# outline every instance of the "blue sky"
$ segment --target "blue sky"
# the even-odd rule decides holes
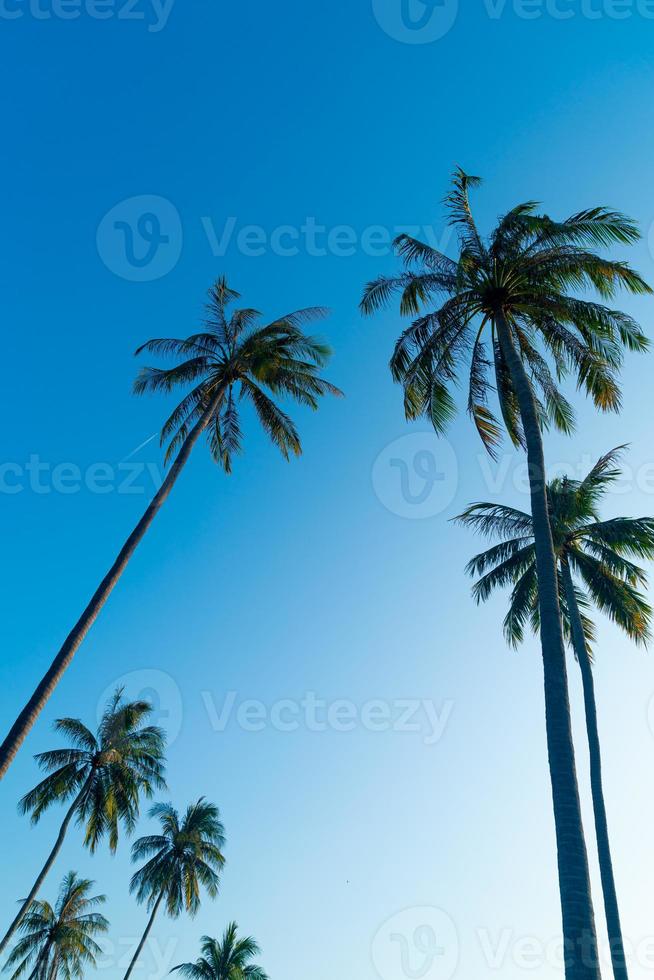
[[[148,337],[194,331],[208,285],[222,272],[266,317],[314,303],[332,307],[322,330],[336,351],[328,374],[348,395],[312,415],[295,410],[306,453],[287,465],[249,423],[246,451],[229,480],[213,466],[201,445],[2,786],[4,921],[39,869],[62,815],[54,812],[34,831],[16,813],[15,802],[37,779],[32,754],[54,744],[49,725],[64,713],[93,721],[106,692],[127,675],[128,690],[152,689],[174,737],[169,753],[169,797],[180,807],[202,794],[221,805],[228,838],[222,894],[193,920],[159,921],[135,980],[158,980],[170,965],[197,956],[200,934],[218,934],[232,917],[263,946],[262,962],[272,978],[447,979],[493,969],[498,977],[558,977],[555,944],[559,918],[538,648],[531,639],[519,653],[508,652],[501,637],[502,598],[476,610],[462,569],[478,543],[447,521],[470,501],[495,497],[526,505],[521,459],[508,451],[497,467],[487,462],[464,416],[437,450],[425,425],[407,427],[386,364],[400,322],[393,312],[363,322],[356,309],[363,282],[396,266],[382,243],[401,227],[419,228],[448,248],[440,201],[457,162],[487,181],[475,200],[482,227],[519,200],[535,198],[557,216],[599,203],[617,206],[640,220],[646,237],[629,258],[654,280],[647,235],[653,220],[651,12],[645,0],[474,3],[402,9],[398,0],[225,4],[179,0],[171,6],[3,1],[2,20],[5,314],[1,496],[3,643],[0,702],[6,729],[149,499],[160,456],[154,435],[170,403],[132,398],[133,350]],[[602,622],[596,672],[614,857],[634,980],[645,976],[654,956],[650,910],[653,735],[648,724],[652,663]],[[624,414],[602,420],[578,398],[579,427],[574,439],[547,438],[548,459],[578,471],[615,444],[631,441],[629,480],[607,504],[607,513],[652,513],[651,361],[631,358],[624,369]],[[89,858],[72,832],[44,895],[70,867],[94,878],[107,895],[112,931],[100,974],[118,980],[146,916],[128,895],[129,846]],[[411,468],[420,452],[437,461],[439,478],[421,513],[399,493],[403,461],[417,497],[426,485]],[[592,846],[579,683],[571,663],[571,687],[591,856]],[[130,265],[124,229],[148,213]],[[651,301],[624,301],[651,334]],[[151,266],[144,259],[159,235],[167,236]],[[599,884],[593,863],[597,916],[601,923]],[[433,956],[431,928],[445,953]]]

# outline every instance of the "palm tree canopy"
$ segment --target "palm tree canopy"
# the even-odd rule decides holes
[[[201,957],[192,963],[184,963],[174,967],[171,972],[178,971],[188,980],[268,980],[267,975],[261,967],[249,961],[260,954],[260,948],[252,937],[238,938],[238,925],[232,921],[227,927],[220,941],[205,935],[201,940]]]
[[[514,444],[525,446],[516,394],[496,328],[500,317],[507,323],[513,344],[531,378],[541,422],[569,433],[574,423],[573,409],[560,390],[559,382],[570,374],[602,410],[617,410],[621,404],[616,374],[625,349],[643,351],[649,341],[631,317],[604,304],[622,287],[633,293],[652,292],[644,279],[624,262],[601,257],[593,249],[634,243],[641,236],[633,220],[603,206],[585,210],[559,222],[538,213],[536,202],[521,203],[501,218],[486,241],[478,231],[469,202],[469,190],[481,182],[458,169],[454,174],[452,190],[446,200],[449,222],[457,229],[460,253],[456,262],[429,245],[403,234],[394,243],[405,269],[400,275],[381,277],[367,285],[360,306],[367,315],[387,305],[399,293],[401,314],[417,317],[398,339],[391,361],[392,376],[404,385],[406,418],[429,417],[437,432],[443,432],[456,413],[454,394],[465,361],[468,365],[468,410],[488,451],[495,457],[503,427],[488,406],[491,389],[495,389],[504,426]],[[601,304],[572,295],[589,288],[600,294]]]
[[[94,937],[107,932],[109,924],[106,918],[94,909],[106,901],[105,895],[89,896],[95,881],[78,878],[74,872],[69,872],[63,880],[55,906],[40,900],[33,903],[20,926],[22,936],[9,957],[4,970],[15,968],[10,980],[17,980],[32,966],[30,976],[35,980],[48,980],[82,978],[87,967],[94,967],[101,950]]]
[[[566,477],[552,480],[547,487],[549,512],[555,550],[559,564],[559,595],[564,629],[567,639],[571,638],[570,616],[560,566],[564,561],[585,587],[574,586],[589,649],[595,635],[593,624],[586,612],[594,605],[620,626],[635,643],[645,643],[649,640],[652,610],[638,590],[646,583],[645,571],[632,559],[652,559],[654,555],[654,518],[616,518],[602,521],[598,507],[603,496],[621,474],[616,464],[624,447],[618,447],[601,458],[581,482]],[[478,602],[486,601],[497,588],[512,585],[509,611],[504,622],[505,638],[514,646],[523,640],[525,624],[529,622],[535,632],[539,629],[538,589],[532,519],[528,513],[498,504],[475,503],[455,520],[489,537],[498,539],[498,543],[469,561],[466,571],[473,576],[480,576],[472,592]]]
[[[35,757],[40,767],[48,773],[45,779],[23,797],[19,805],[21,812],[30,814],[35,824],[54,803],[61,803],[79,794],[83,787],[88,787],[77,808],[77,822],[85,827],[84,843],[92,852],[107,834],[112,852],[117,848],[120,823],[129,834],[134,830],[139,811],[140,794],[151,798],[155,789],[165,788],[164,770],[165,734],[160,727],[144,724],[154,707],[146,700],[126,701],[119,687],[107,703],[95,734],[77,718],[59,718],[53,727],[71,743],[69,747],[41,753]]]
[[[301,327],[326,315],[324,308],[308,308],[288,314],[264,326],[260,325],[258,311],[246,308],[229,311],[229,305],[241,295],[229,287],[225,278],[219,278],[210,290],[204,329],[185,339],[152,339],[136,350],[176,357],[180,363],[169,369],[144,367],[134,383],[134,393],[168,392],[182,385],[193,385],[163,426],[160,443],[167,443],[166,462],[175,453],[195,424],[211,409],[207,425],[208,442],[212,458],[227,471],[231,473],[232,457],[243,448],[238,402],[248,401],[253,407],[262,427],[286,459],[301,452],[300,438],[294,423],[273,400],[275,396],[284,396],[316,410],[320,397],[327,394],[342,395],[341,391],[318,374],[331,356],[331,349],[317,338],[304,334]]]
[[[139,902],[146,901],[150,909],[162,894],[165,899],[167,912],[172,917],[177,917],[184,910],[193,915],[199,910],[201,885],[212,898],[216,896],[220,881],[220,872],[224,864],[222,851],[225,841],[224,830],[217,807],[202,798],[188,807],[181,820],[177,811],[168,803],[154,804],[148,816],[159,819],[162,833],[139,838],[132,846],[132,861],[147,859],[146,864],[132,876],[130,888]]]

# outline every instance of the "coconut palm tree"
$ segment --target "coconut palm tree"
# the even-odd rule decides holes
[[[84,828],[84,844],[92,853],[106,836],[111,852],[117,849],[120,823],[128,834],[133,831],[137,820],[141,795],[151,798],[155,789],[165,788],[164,771],[165,735],[160,728],[145,724],[153,706],[145,700],[126,701],[122,689],[118,688],[107,703],[95,734],[78,719],[64,718],[55,721],[54,730],[68,740],[69,746],[36,755],[37,763],[48,775],[19,801],[19,808],[22,813],[31,815],[32,824],[36,824],[47,810],[56,804],[69,803],[54,845],[30,892],[0,943],[1,952],[29,910],[60,850],[72,820]]]
[[[89,966],[94,967],[101,951],[95,937],[107,932],[109,924],[106,917],[94,910],[106,900],[104,895],[89,896],[95,882],[78,878],[75,872],[70,871],[64,878],[54,908],[46,901],[35,901],[21,923],[22,938],[17,942],[3,969],[13,969],[11,980],[28,975],[29,980],[64,980],[81,979]]]
[[[263,968],[249,961],[262,952],[253,937],[238,938],[238,924],[232,921],[227,927],[220,941],[205,935],[201,939],[201,956],[194,962],[183,963],[173,968],[171,972],[179,971],[186,980],[269,980]]]
[[[515,446],[527,449],[539,593],[548,750],[557,846],[559,879],[568,980],[598,980],[595,926],[572,740],[564,646],[558,598],[555,555],[548,517],[542,429],[551,423],[564,432],[572,430],[574,410],[560,391],[557,380],[571,373],[602,410],[618,410],[621,401],[616,375],[624,349],[643,351],[648,341],[631,317],[604,304],[622,287],[635,294],[652,292],[646,282],[624,262],[608,260],[593,250],[613,243],[632,244],[640,235],[633,221],[607,208],[592,208],[560,221],[538,214],[535,202],[520,203],[500,220],[487,240],[481,236],[472,213],[468,192],[481,181],[457,169],[447,204],[449,220],[460,236],[457,262],[406,234],[396,239],[396,250],[405,263],[400,275],[381,277],[367,286],[361,303],[364,314],[372,314],[400,294],[400,313],[416,318],[399,336],[391,361],[392,376],[403,385],[405,414],[409,420],[427,417],[440,434],[456,414],[454,390],[464,367],[468,373],[468,409],[486,449],[495,456],[503,428],[488,402],[495,388],[503,425]],[[586,286],[596,290],[602,303],[573,296]]]
[[[181,386],[193,385],[162,428],[162,443],[169,442],[165,462],[173,462],[163,483],[129,537],[0,747],[0,779],[4,774],[119,579],[135,551],[171,491],[200,436],[205,433],[212,457],[229,474],[233,456],[241,450],[242,440],[238,408],[239,400],[251,403],[266,434],[286,458],[301,454],[301,442],[295,425],[273,398],[283,396],[316,410],[321,396],[342,393],[319,376],[331,353],[329,347],[303,332],[301,326],[326,314],[322,308],[309,308],[285,315],[264,326],[260,324],[258,311],[238,308],[229,315],[229,304],[240,297],[221,277],[210,290],[204,330],[185,339],[158,339],[149,341],[137,350],[174,357],[180,362],[171,369],[144,368],[136,380],[134,392],[169,392]]]
[[[225,840],[223,827],[217,807],[201,798],[189,806],[181,820],[177,811],[168,803],[154,804],[149,813],[150,817],[159,819],[163,833],[141,837],[132,846],[132,861],[147,859],[145,864],[132,877],[130,888],[139,903],[145,902],[150,915],[144,932],[123,980],[128,980],[148,937],[161,904],[165,902],[165,910],[170,917],[176,918],[184,911],[194,917],[200,906],[200,885],[212,899],[217,895],[224,858],[222,852]]]
[[[587,612],[591,604],[609,616],[636,644],[644,644],[649,638],[652,610],[638,589],[646,584],[645,571],[630,559],[654,559],[654,518],[617,518],[601,521],[598,503],[621,473],[615,466],[623,446],[601,457],[582,482],[566,478],[553,480],[548,486],[548,507],[558,570],[559,597],[565,635],[573,650],[581,671],[590,762],[591,786],[602,889],[615,980],[627,980],[627,970],[609,839],[607,815],[602,783],[602,767],[592,665],[592,644],[595,637],[594,625]],[[471,560],[466,569],[472,576],[481,575],[472,592],[478,602],[486,601],[497,588],[512,585],[510,607],[503,625],[507,641],[514,647],[523,641],[525,624],[530,623],[536,633],[540,623],[533,521],[530,514],[509,507],[485,502],[472,505],[456,520],[499,542]],[[574,583],[575,574],[585,588]]]

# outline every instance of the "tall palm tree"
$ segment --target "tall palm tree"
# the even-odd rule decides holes
[[[94,910],[106,900],[104,895],[89,896],[95,882],[78,878],[72,870],[64,877],[54,909],[47,901],[35,901],[21,924],[22,935],[5,964],[4,970],[14,969],[10,980],[16,980],[28,973],[28,980],[63,980],[82,979],[88,966],[95,967],[97,958],[101,951],[95,937],[107,932],[109,924],[106,917]]]
[[[93,853],[104,837],[108,837],[111,853],[117,849],[120,823],[129,835],[134,829],[139,812],[140,795],[151,798],[154,790],[165,788],[164,771],[165,735],[160,728],[145,724],[153,706],[145,700],[126,701],[119,687],[107,704],[95,734],[78,719],[62,718],[55,722],[54,729],[69,741],[68,747],[45,752],[36,756],[39,767],[49,774],[19,801],[19,810],[30,815],[34,825],[54,805],[70,802],[54,845],[30,892],[0,943],[1,953],[35,899],[61,848],[72,820],[84,827],[84,844]]]
[[[558,568],[558,588],[565,635],[573,648],[581,672],[590,763],[591,787],[602,888],[614,978],[627,980],[627,970],[609,838],[607,816],[602,783],[602,767],[592,665],[591,645],[595,637],[594,624],[586,613],[591,603],[611,618],[638,645],[648,641],[652,610],[638,590],[646,583],[645,571],[630,559],[654,559],[654,518],[618,518],[602,521],[598,512],[601,498],[620,475],[615,465],[623,446],[601,457],[582,482],[563,477],[548,483],[549,514]],[[523,640],[525,623],[530,622],[535,632],[539,629],[538,585],[532,516],[510,507],[480,502],[467,509],[457,520],[488,537],[498,538],[499,543],[471,560],[466,571],[481,576],[472,590],[478,602],[486,601],[497,587],[512,585],[510,607],[503,625],[507,641],[515,647]],[[573,580],[576,573],[586,590],[580,589]]]
[[[253,937],[238,938],[238,924],[232,921],[227,927],[220,941],[205,935],[201,939],[201,956],[196,961],[179,964],[170,972],[180,971],[185,980],[268,980],[268,976],[260,966],[250,962],[254,957],[259,955],[261,951]]]
[[[132,877],[130,888],[139,903],[145,902],[150,915],[144,932],[123,980],[128,980],[148,937],[161,904],[165,902],[165,909],[170,917],[177,918],[184,910],[194,917],[200,906],[200,885],[213,898],[217,895],[224,858],[222,852],[225,840],[223,827],[217,807],[201,798],[189,806],[181,819],[171,804],[157,803],[149,811],[149,816],[160,819],[162,834],[143,836],[135,842],[132,849],[132,860],[147,859],[145,864]]]
[[[469,203],[469,189],[481,182],[458,169],[447,202],[450,223],[459,231],[459,255],[457,261],[406,235],[396,239],[396,248],[406,267],[402,273],[368,283],[362,301],[363,313],[372,314],[400,293],[400,313],[416,317],[398,339],[391,361],[392,376],[403,385],[406,418],[428,417],[438,433],[443,432],[457,411],[453,391],[465,364],[468,371],[468,410],[487,449],[495,455],[503,427],[489,407],[492,372],[503,424],[514,444],[527,450],[538,578],[549,763],[556,834],[563,930],[568,957],[567,980],[598,980],[595,926],[573,748],[563,636],[558,599],[555,557],[548,516],[542,430],[550,422],[566,433],[573,428],[573,409],[560,391],[549,365],[553,362],[558,379],[572,373],[601,410],[617,410],[621,400],[615,374],[624,349],[646,350],[647,340],[632,318],[608,306],[571,295],[588,286],[607,301],[622,287],[633,293],[652,292],[644,280],[625,263],[598,256],[594,247],[633,243],[640,237],[636,225],[627,217],[604,208],[588,209],[560,222],[539,214],[533,201],[518,205],[501,218],[488,239],[481,238]]]
[[[205,432],[213,459],[229,474],[233,456],[241,450],[242,440],[236,397],[251,403],[265,432],[286,459],[301,452],[300,438],[293,422],[270,396],[283,396],[316,410],[323,395],[342,393],[319,376],[331,353],[330,348],[302,331],[302,325],[326,314],[322,308],[312,308],[290,313],[262,327],[257,310],[236,308],[230,315],[228,306],[240,296],[221,277],[210,290],[204,330],[185,339],[153,339],[137,350],[176,357],[181,362],[171,369],[143,368],[135,383],[134,392],[169,392],[181,386],[193,385],[162,428],[162,443],[168,441],[166,461],[174,460],[162,485],[129,537],[0,747],[0,779],[4,776],[14,757],[112,591],[174,485],[200,436]]]

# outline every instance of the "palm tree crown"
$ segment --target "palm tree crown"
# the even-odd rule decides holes
[[[217,894],[224,858],[221,850],[225,843],[224,830],[217,807],[201,798],[195,803],[190,805],[181,819],[171,804],[154,804],[148,815],[160,819],[162,834],[141,837],[132,846],[132,860],[147,859],[147,863],[133,875],[130,888],[140,902],[146,901],[150,909],[161,899],[165,900],[166,910],[171,917],[178,917],[183,910],[194,916],[200,906],[200,886],[204,887],[212,899]]]
[[[166,461],[172,457],[198,422],[204,419],[211,455],[227,472],[231,471],[233,455],[241,451],[242,439],[238,403],[245,400],[251,403],[263,428],[285,458],[302,453],[300,439],[294,423],[279,407],[271,396],[286,396],[315,410],[320,397],[326,394],[341,395],[341,391],[318,375],[331,355],[330,347],[301,331],[301,325],[326,315],[323,308],[309,308],[286,315],[265,326],[258,325],[259,313],[253,309],[236,309],[230,314],[227,307],[241,295],[229,287],[225,278],[219,278],[210,291],[204,330],[185,339],[152,339],[136,351],[176,356],[181,362],[171,369],[144,367],[133,385],[135,392],[170,391],[180,385],[194,384],[162,428],[161,443],[168,443]]]
[[[267,974],[261,967],[249,961],[260,954],[260,948],[252,937],[237,938],[238,925],[233,921],[227,927],[220,941],[205,935],[201,940],[201,957],[192,963],[184,963],[174,967],[172,972],[179,971],[186,980],[268,980]]]
[[[138,818],[140,794],[151,798],[155,789],[165,788],[164,769],[165,733],[158,727],[144,724],[153,706],[146,700],[126,701],[119,687],[110,699],[104,711],[95,734],[77,718],[63,718],[56,721],[54,728],[69,740],[71,747],[41,753],[35,757],[41,768],[50,774],[24,797],[19,805],[22,812],[31,814],[32,822],[36,823],[53,804],[63,802],[79,794],[76,810],[77,822],[85,826],[84,844],[94,851],[104,835],[108,835],[111,850],[115,852],[118,842],[120,822],[130,834]]]
[[[618,409],[621,400],[615,374],[625,348],[644,351],[648,340],[631,317],[600,303],[576,298],[570,291],[593,287],[604,301],[613,297],[620,286],[634,293],[652,292],[643,279],[624,262],[599,257],[593,247],[632,243],[640,237],[635,222],[617,212],[601,207],[585,210],[559,222],[537,212],[536,202],[521,203],[501,218],[487,241],[479,233],[469,204],[469,190],[481,182],[457,169],[446,204],[450,222],[458,230],[460,250],[457,262],[411,236],[399,235],[394,245],[406,268],[400,275],[380,277],[367,286],[360,306],[367,315],[388,304],[395,293],[400,293],[400,313],[417,317],[398,339],[391,361],[392,376],[404,385],[406,418],[426,416],[441,433],[457,412],[453,393],[464,361],[468,362],[468,410],[486,447],[493,456],[501,436],[501,424],[487,405],[494,386],[504,424],[514,445],[525,445],[517,394],[497,320],[503,319],[516,350],[530,374],[542,427],[550,423],[567,433],[575,422],[572,408],[557,383],[571,372],[601,410]]]
[[[106,918],[94,909],[106,901],[104,895],[88,896],[94,881],[78,878],[73,871],[64,877],[54,909],[47,901],[35,901],[20,925],[22,935],[7,961],[4,970],[14,969],[10,980],[17,980],[32,966],[29,976],[33,980],[49,980],[82,978],[87,967],[94,967],[101,950],[94,937],[107,932],[109,924]]]
[[[645,571],[631,560],[654,558],[654,519],[620,517],[603,521],[597,511],[601,498],[621,474],[615,465],[624,447],[618,447],[600,458],[585,478],[579,482],[566,477],[550,481],[547,490],[553,541],[558,560],[559,598],[566,637],[571,640],[571,619],[561,567],[565,562],[586,588],[574,587],[579,610],[588,610],[592,603],[620,626],[634,642],[644,643],[648,641],[652,610],[638,590],[646,582]],[[486,601],[496,588],[513,585],[510,607],[504,622],[506,641],[515,646],[523,640],[525,624],[530,623],[536,633],[540,625],[535,551],[532,515],[510,507],[487,503],[476,503],[456,520],[487,536],[498,538],[499,543],[473,558],[467,566],[468,574],[481,576],[472,589],[477,602]],[[589,617],[580,612],[588,649],[595,636],[594,626]]]

